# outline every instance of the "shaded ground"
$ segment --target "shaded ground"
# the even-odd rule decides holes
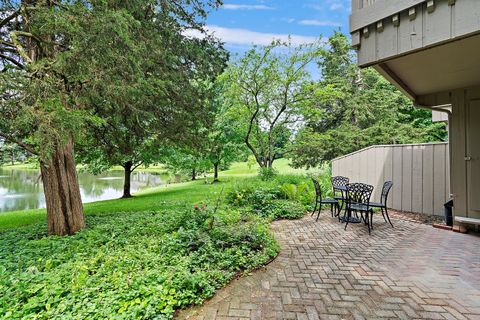
[[[349,225],[347,231],[342,230],[344,226],[324,212],[317,223],[309,215],[300,220],[274,222],[272,227],[282,247],[279,257],[264,269],[234,281],[203,306],[190,309],[179,314],[178,319],[310,319],[373,319],[377,318],[412,319],[480,319],[480,236],[471,234],[461,234],[432,228],[428,225],[417,223],[411,216],[404,220],[400,214],[393,217],[394,228],[389,227],[381,217],[375,217],[374,228],[370,237],[364,225]]]

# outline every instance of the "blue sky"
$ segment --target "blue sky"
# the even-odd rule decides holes
[[[348,34],[348,21],[351,10],[351,0],[228,0],[224,0],[224,5],[216,11],[211,12],[207,20],[207,28],[226,43],[226,48],[233,53],[242,53],[253,44],[263,45],[271,42],[273,38],[285,39],[290,34],[294,43],[310,42],[314,39],[320,37],[329,37],[336,29]]]

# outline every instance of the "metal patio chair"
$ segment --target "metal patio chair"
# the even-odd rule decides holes
[[[331,178],[331,180],[334,198],[335,199],[337,200],[339,205],[337,206],[338,210],[337,214],[335,214],[339,217],[345,203],[346,191],[346,185],[350,182],[348,177],[339,176],[335,176]]]
[[[393,228],[393,225],[389,217],[387,206],[387,202],[389,193],[393,185],[393,181],[385,181],[383,185],[381,195],[380,202],[370,202],[369,205],[372,208],[380,208],[381,210],[382,215],[386,223],[387,221]],[[373,213],[370,218],[371,219],[371,223],[373,226]]]
[[[349,223],[360,223],[363,221],[367,225],[369,234],[371,233],[371,220],[369,216],[372,212],[370,205],[370,199],[374,188],[373,186],[361,183],[350,183],[346,185],[347,192],[346,193],[346,208],[344,216],[342,220],[346,223],[345,227],[345,231]],[[360,218],[358,217],[358,213],[360,213]],[[355,216],[351,215],[355,212]]]
[[[334,205],[336,209],[338,206],[338,202],[336,199],[330,198],[323,198],[322,196],[322,192],[321,187],[319,183],[316,179],[312,178],[313,183],[315,188],[316,197],[315,202],[315,207],[311,215],[312,216],[314,215],[318,205],[318,212],[317,216],[316,221],[318,221],[322,206],[324,204],[330,205],[331,212],[332,218],[334,215],[334,210],[333,212]]]

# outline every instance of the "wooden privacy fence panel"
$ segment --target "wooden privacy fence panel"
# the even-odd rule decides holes
[[[351,182],[361,182],[370,184],[375,187],[372,197],[373,201],[379,201],[383,182],[389,180],[393,181],[393,187],[388,198],[388,206],[396,210],[428,214],[443,215],[443,204],[450,199],[450,176],[448,143],[433,143],[429,144],[389,145],[372,146],[332,160],[332,176],[339,175],[349,177]]]

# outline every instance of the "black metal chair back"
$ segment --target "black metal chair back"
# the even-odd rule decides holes
[[[393,185],[393,182],[391,181],[388,181],[384,182],[381,194],[381,200],[380,200],[382,204],[386,206],[387,204],[388,195]]]
[[[332,187],[335,189],[335,188],[340,186],[341,187],[346,187],[346,186],[349,182],[349,178],[347,177],[339,176],[335,176],[331,178]]]
[[[361,204],[366,206],[369,211],[369,204],[374,187],[371,185],[360,183],[349,183],[346,185],[347,191],[346,199],[347,201],[347,205],[357,204]]]
[[[322,198],[322,193],[321,188],[319,183],[316,179],[312,178],[311,179],[314,185],[315,189],[316,196],[316,200],[321,200]]]

